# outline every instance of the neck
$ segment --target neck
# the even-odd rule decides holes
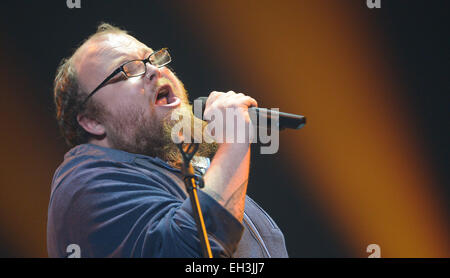
[[[100,139],[91,138],[88,142],[88,143],[96,145],[103,147],[110,148],[112,148],[111,144],[110,144],[106,138],[101,139],[99,140]]]

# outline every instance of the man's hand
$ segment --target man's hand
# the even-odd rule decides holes
[[[207,100],[203,118],[210,123],[207,127],[210,135],[214,138],[217,143],[238,143],[251,142],[255,135],[248,111],[248,107],[257,107],[257,103],[256,100],[241,93],[236,93],[232,91],[225,93],[214,91],[210,93],[210,94]],[[237,139],[241,137],[241,141]]]

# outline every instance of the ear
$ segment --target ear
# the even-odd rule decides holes
[[[80,125],[88,132],[94,135],[101,136],[105,134],[105,128],[100,122],[85,115],[80,114],[78,115],[77,116],[77,120]]]

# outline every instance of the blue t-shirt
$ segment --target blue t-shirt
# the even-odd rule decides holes
[[[74,147],[66,154],[63,162],[56,171],[53,179],[48,213],[47,236],[47,244],[49,257],[67,257],[71,251],[70,246],[78,246],[81,257],[202,257],[195,223],[189,198],[182,189],[184,185],[180,171],[170,166],[160,159],[103,147],[91,144],[85,144]],[[243,223],[239,221],[209,195],[199,190],[198,195],[214,257],[287,257],[283,234],[272,219],[251,199],[247,196]],[[204,160],[198,159],[201,163],[193,166],[198,174],[204,174],[209,165]]]

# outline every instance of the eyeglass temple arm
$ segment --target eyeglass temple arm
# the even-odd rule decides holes
[[[122,66],[118,68],[112,73],[107,77],[106,77],[104,81],[97,86],[86,98],[83,102],[82,106],[84,106],[89,99],[90,98],[102,87],[113,77],[120,72],[123,71]]]

